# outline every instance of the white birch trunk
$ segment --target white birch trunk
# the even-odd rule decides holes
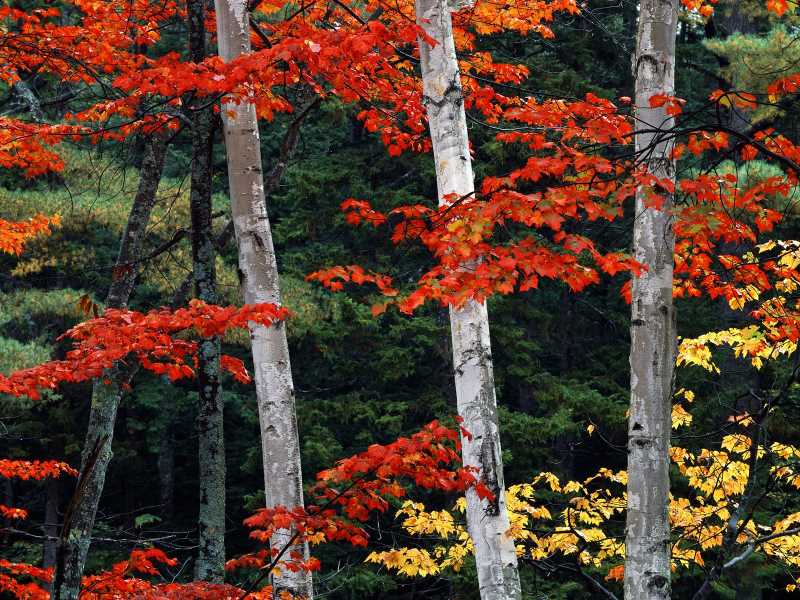
[[[665,193],[662,209],[646,208],[644,190],[637,190],[633,248],[634,257],[649,269],[633,279],[631,315],[631,398],[629,422],[628,475],[626,531],[626,551],[624,589],[626,600],[662,600],[670,598],[670,529],[668,515],[669,489],[669,458],[672,390],[676,350],[676,326],[672,295],[674,256],[674,240],[671,215],[672,197]],[[663,107],[650,108],[649,99],[656,94],[674,95],[675,42],[677,30],[678,0],[641,0],[634,70],[635,80],[636,130],[669,129],[673,123]],[[675,180],[675,166],[670,156],[673,144],[660,138],[657,132],[645,131],[636,135],[635,145],[645,165],[657,177]]]
[[[266,208],[257,118],[253,103],[244,101],[239,104],[229,102],[222,106],[233,222],[239,251],[239,273],[246,303],[280,303],[280,285],[270,226]],[[279,323],[271,327],[255,326],[251,328],[252,349],[261,432],[266,504],[270,507],[281,505],[291,507],[304,505],[299,442],[295,411],[295,398],[285,325]],[[249,16],[246,0],[215,0],[219,54],[227,62],[250,51]],[[311,574],[284,569],[273,581],[275,596],[285,589],[297,597],[308,598],[312,596]],[[292,536],[292,531],[284,530],[276,533],[271,540],[272,547],[282,549]],[[296,548],[308,556],[308,547]]]
[[[454,373],[458,409],[464,428],[472,434],[472,439],[461,438],[463,465],[477,467],[483,480],[495,495],[494,501],[481,500],[472,489],[467,492],[467,527],[474,544],[481,600],[519,600],[521,593],[514,543],[508,534],[509,522],[506,504],[487,311],[485,304],[471,301],[462,308],[450,310]],[[445,0],[416,0],[417,23],[438,43],[433,47],[419,39],[424,96],[433,147],[440,204],[446,203],[445,197],[452,193],[461,199],[474,193],[474,184],[459,69],[456,57],[449,6]]]

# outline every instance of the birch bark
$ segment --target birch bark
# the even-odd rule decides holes
[[[474,544],[481,600],[497,600],[520,599],[521,591],[513,540],[507,534],[509,522],[505,501],[505,493],[487,309],[484,303],[470,301],[461,308],[450,308],[450,315],[454,373],[458,410],[464,426],[472,435],[471,440],[461,436],[463,464],[479,468],[481,476],[495,496],[493,501],[481,500],[473,490],[467,491],[467,527]],[[460,198],[474,194],[474,183],[459,70],[453,36],[450,8],[445,0],[416,0],[417,23],[438,43],[432,47],[423,40],[419,40],[424,99],[432,140],[440,205],[448,202],[445,198],[452,194]]]
[[[270,225],[266,207],[257,118],[253,103],[225,102],[222,109],[233,220],[239,255],[239,271],[245,303],[281,303],[280,284]],[[261,431],[266,503],[268,507],[280,505],[291,507],[304,505],[299,441],[295,411],[295,398],[285,324],[279,323],[270,327],[256,326],[251,328],[252,352]],[[250,51],[249,16],[246,0],[215,0],[219,54],[223,60],[229,61]],[[312,585],[310,573],[284,570],[274,578],[273,585],[276,596],[283,590],[304,598],[312,597]],[[272,548],[283,548],[294,533],[290,530],[280,530],[271,539]],[[296,548],[308,557],[308,547]]]
[[[88,428],[84,443],[79,487],[71,503],[69,522],[66,517],[58,550],[53,587],[54,600],[76,600],[89,548],[96,515],[103,489],[107,470],[112,457],[112,443],[117,411],[128,376],[127,370],[115,367],[108,372],[109,385],[96,380],[93,387]],[[140,256],[146,230],[156,199],[157,188],[161,178],[166,150],[166,141],[158,136],[147,140],[138,188],[121,242],[116,264],[120,274],[111,283],[105,305],[110,308],[121,308],[126,306],[133,289],[137,272],[136,263]]]
[[[630,367],[631,371],[631,397],[629,423],[625,577],[624,588],[626,600],[662,600],[670,597],[670,529],[668,515],[669,489],[669,459],[672,391],[677,342],[675,314],[672,300],[674,239],[671,214],[672,197],[665,192],[661,209],[646,206],[644,189],[637,190],[633,246],[634,258],[647,266],[647,271],[632,280]],[[667,131],[673,124],[664,107],[650,108],[649,99],[656,94],[674,95],[675,42],[677,32],[678,0],[641,0],[634,69],[637,129],[642,130],[635,138],[636,149],[649,171],[660,178],[675,179],[675,164],[670,157],[672,146],[657,130]]]

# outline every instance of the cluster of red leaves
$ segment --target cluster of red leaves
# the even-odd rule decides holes
[[[21,254],[26,243],[33,238],[39,235],[50,235],[51,227],[60,225],[60,220],[58,216],[47,216],[39,214],[25,221],[8,221],[0,219],[0,252],[16,255]]]
[[[524,35],[535,33],[545,38],[553,38],[554,34],[547,24],[553,21],[557,13],[578,14],[580,10],[576,0],[537,0],[512,2],[492,0],[477,2],[457,14],[454,19],[455,29],[471,33],[469,40],[470,48],[475,41],[475,34],[486,35],[511,31]]]
[[[457,306],[471,298],[481,300],[495,293],[505,294],[537,288],[541,277],[564,281],[574,292],[600,281],[600,273],[637,272],[639,265],[621,253],[600,251],[588,237],[564,230],[567,222],[613,220],[622,214],[622,203],[633,195],[641,181],[656,184],[626,161],[612,161],[592,149],[629,143],[632,130],[630,122],[613,103],[590,94],[581,102],[552,101],[538,102],[531,99],[504,112],[504,119],[519,124],[521,130],[498,134],[497,138],[504,143],[523,144],[530,153],[524,164],[504,177],[485,178],[478,195],[467,198],[449,198],[438,210],[417,205],[398,207],[389,213],[401,217],[390,235],[395,244],[417,238],[435,257],[437,264],[422,276],[414,292],[396,302],[401,311],[409,313],[429,299]],[[376,283],[383,294],[394,295],[390,279],[373,274],[365,275],[351,266],[322,270],[308,276],[334,290],[341,289],[343,281]],[[374,209],[366,201],[350,199],[341,204],[351,224],[366,222],[379,227],[387,222],[387,216]],[[496,243],[495,233],[515,225],[534,232],[505,243]]]
[[[247,327],[250,322],[268,325],[287,316],[288,312],[271,305],[255,305],[238,308],[213,306],[194,301],[189,308],[171,312],[164,309],[145,314],[128,311],[107,311],[106,315],[81,324],[65,334],[79,344],[64,361],[56,361],[0,378],[0,388],[5,393],[18,393],[36,396],[40,387],[51,387],[62,381],[77,381],[92,377],[114,362],[113,355],[123,357],[132,353],[158,373],[160,368],[154,359],[169,361],[170,352],[177,351],[175,358],[182,367],[195,350],[189,342],[172,339],[174,335],[193,330],[204,336],[222,335],[230,327]],[[158,565],[173,566],[178,563],[157,549],[133,550],[128,560],[116,564],[108,571],[83,578],[81,600],[107,600],[111,598],[137,598],[144,600],[231,600],[245,598],[249,600],[273,600],[270,586],[244,596],[246,591],[233,586],[194,582],[186,584],[152,582],[139,576],[160,576]],[[48,600],[50,596],[47,586],[52,579],[52,570],[0,559],[0,595],[25,600]],[[78,472],[67,463],[54,461],[0,459],[0,477],[36,481],[67,475],[77,476]],[[0,250],[14,254],[22,252],[25,241],[38,234],[49,234],[50,226],[58,223],[58,218],[38,216],[26,222],[0,221]],[[28,518],[27,510],[0,505],[0,518],[22,520]],[[248,377],[240,361],[227,356],[222,365],[241,379]],[[76,374],[66,376],[71,364]],[[114,346],[128,342],[127,349]],[[45,374],[52,370],[50,378]]]
[[[267,304],[221,307],[193,300],[188,308],[173,310],[162,308],[143,313],[129,310],[108,309],[103,316],[78,324],[60,337],[74,340],[74,346],[63,360],[52,361],[30,368],[17,371],[7,376],[0,375],[0,393],[38,398],[42,389],[54,389],[62,383],[74,383],[104,377],[104,372],[119,362],[131,358],[139,362],[145,369],[158,374],[166,374],[172,381],[193,376],[196,363],[197,343],[182,336],[193,331],[204,337],[220,336],[232,328],[246,328],[251,324],[270,325],[287,317],[289,313],[286,309]],[[220,365],[242,383],[248,383],[250,378],[242,362],[234,357],[224,356]]]
[[[77,477],[78,472],[66,463],[56,461],[22,460],[0,459],[0,476],[7,479],[14,478],[26,481],[31,480],[38,481],[48,478],[58,478],[62,473]],[[23,509],[10,507],[0,504],[0,516],[9,519],[27,519],[27,512]]]
[[[688,10],[695,11],[702,15],[703,17],[708,18],[714,13],[714,7],[720,0],[681,0],[682,5]],[[797,7],[797,0],[765,0],[765,5],[768,11],[772,12],[779,16],[782,16],[789,11],[790,6]]]
[[[0,167],[6,169],[19,169],[28,177],[35,177],[51,172],[61,171],[64,165],[60,157],[51,149],[52,134],[52,127],[38,124],[30,124],[13,118],[1,117],[0,122]]]
[[[248,600],[273,600],[271,585],[249,594],[236,586],[203,582],[177,583],[164,583],[161,568],[174,566],[178,563],[157,548],[133,550],[128,559],[113,565],[109,570],[82,578],[80,600],[136,599],[141,600],[238,600],[244,598]],[[45,589],[52,578],[52,569],[42,569],[26,564],[13,563],[0,558],[0,593],[5,593],[19,600],[48,600],[51,594]],[[143,577],[162,580],[155,582]]]
[[[681,4],[688,10],[697,12],[704,17],[708,18],[714,14],[714,5],[716,5],[719,0],[681,0]]]
[[[310,274],[307,278],[310,281],[318,281],[333,291],[340,291],[344,289],[344,283],[349,282],[359,285],[370,283],[374,284],[383,295],[388,296],[397,296],[397,291],[392,286],[392,281],[390,277],[371,272],[367,272],[361,267],[357,265],[351,265],[349,266],[339,266]]]
[[[780,166],[783,174],[755,177],[745,169],[723,173],[711,172],[680,180],[676,190],[682,202],[676,209],[675,296],[723,298],[734,307],[745,308],[753,319],[762,324],[770,343],[786,341],[797,343],[800,339],[800,311],[795,292],[800,284],[800,266],[794,258],[795,245],[780,243],[779,227],[785,226],[787,217],[792,218],[791,209],[799,182],[800,148],[791,140],[770,128],[757,131],[751,139],[735,137],[726,132],[712,129],[692,132],[684,142],[676,144],[674,153],[677,158],[689,151],[697,158],[708,158],[712,164],[737,151],[742,163],[759,159]],[[776,80],[768,88],[769,98],[758,98],[754,93],[713,91],[709,98],[716,111],[721,104],[733,105],[740,111],[754,110],[762,102],[778,102],[784,95],[796,93],[800,86],[800,76],[795,73]]]
[[[31,124],[7,118],[0,141],[0,165],[22,167],[30,177],[61,168],[61,162],[48,146],[71,138],[122,140],[139,130],[151,131],[161,127],[178,128],[176,114],[185,100],[207,103],[208,98],[226,95],[255,104],[260,117],[293,110],[292,100],[282,92],[302,82],[319,94],[335,94],[346,102],[364,102],[367,106],[359,115],[368,130],[379,134],[393,155],[409,149],[420,151],[428,148],[420,83],[413,66],[416,39],[424,35],[415,23],[413,1],[388,2],[375,0],[365,3],[311,1],[299,12],[291,2],[261,2],[253,11],[267,16],[266,21],[258,17],[258,34],[251,35],[256,51],[225,64],[216,56],[197,64],[183,61],[177,53],[159,55],[154,50],[162,31],[183,15],[179,3],[156,0],[66,1],[72,24],[64,25],[60,9],[52,8],[27,12],[5,7],[0,14],[18,24],[0,34],[0,79],[12,85],[24,71],[92,87],[96,102],[65,117],[74,124]],[[538,0],[534,2],[509,3],[486,1],[461,12],[454,21],[465,76],[466,106],[480,110],[488,121],[498,121],[500,106],[515,102],[479,80],[518,84],[527,74],[526,67],[496,63],[490,53],[475,49],[477,36],[506,31],[553,36],[546,25],[558,12],[577,13],[576,0]],[[214,18],[207,23],[213,32]]]
[[[52,579],[52,570],[35,567],[29,564],[11,562],[0,558],[0,593],[21,600],[48,600],[50,596],[43,586]],[[21,584],[20,579],[27,580]]]
[[[17,598],[28,600],[49,598],[49,594],[35,581],[46,582],[51,579],[51,571],[26,564],[18,564],[0,558],[0,594],[6,592]],[[0,477],[39,481],[48,478],[57,478],[63,473],[77,477],[77,471],[65,463],[56,461],[35,461],[0,459]],[[27,519],[28,514],[26,510],[19,508],[12,508],[0,504],[0,518],[19,520]],[[20,583],[19,578],[34,580],[26,583]]]
[[[26,221],[16,222],[0,220],[0,252],[17,255],[23,251],[25,243],[37,235],[48,235],[51,231],[51,226],[58,225],[59,221],[58,216],[50,217],[38,215]],[[39,480],[59,477],[63,472],[76,477],[78,472],[65,463],[56,461],[22,460],[0,459],[0,476],[7,479],[14,478],[24,480]],[[27,518],[27,510],[11,507],[0,504],[0,518],[20,520]],[[0,574],[0,590],[4,590],[3,583],[7,576]],[[2,562],[0,567],[6,568]]]
[[[796,10],[797,4],[796,0],[766,0],[766,6],[769,11],[773,12],[779,16],[783,16],[789,9],[791,4]]]
[[[410,312],[429,299],[457,306],[469,298],[481,300],[494,294],[536,288],[541,277],[562,280],[575,292],[599,280],[599,273],[636,272],[642,267],[623,254],[599,251],[591,240],[566,229],[566,223],[613,219],[621,215],[622,203],[641,190],[647,206],[661,210],[665,196],[675,196],[675,296],[723,298],[735,307],[758,301],[749,314],[768,328],[771,341],[800,341],[800,306],[785,296],[800,286],[800,264],[786,259],[785,245],[765,253],[763,244],[772,241],[798,186],[800,147],[769,128],[758,132],[751,139],[734,137],[712,125],[705,129],[694,127],[676,135],[673,158],[691,157],[699,164],[714,164],[738,152],[742,161],[763,160],[782,166],[784,174],[745,178],[736,172],[705,172],[677,181],[653,177],[629,158],[610,158],[608,148],[630,146],[633,136],[632,120],[609,101],[589,97],[583,102],[530,102],[504,110],[503,120],[522,124],[529,129],[498,134],[502,142],[526,144],[530,153],[524,165],[503,178],[487,178],[474,198],[450,198],[439,210],[413,204],[392,210],[394,243],[412,239],[422,241],[437,261],[420,279],[412,293],[395,301],[401,311]],[[336,291],[344,282],[377,283],[381,292],[395,294],[390,278],[349,266],[323,270],[308,276]],[[363,200],[348,199],[342,205],[348,223],[384,227],[390,219]],[[745,111],[756,107],[753,93],[716,91],[710,97],[712,110],[719,111],[722,103]],[[681,115],[684,102],[679,98],[663,95],[653,97],[649,103],[676,118]],[[510,224],[533,232],[529,235],[512,235],[512,241],[496,243],[498,230],[507,236]],[[800,76],[782,78],[781,93],[793,93],[800,88]],[[386,304],[374,306],[375,314],[384,311]]]
[[[262,569],[268,567],[312,571],[319,569],[319,561],[312,557],[307,559],[293,549],[302,539],[311,542],[346,542],[358,547],[367,546],[368,535],[361,526],[373,512],[385,512],[389,506],[389,499],[405,497],[408,485],[425,490],[460,493],[473,486],[481,497],[490,498],[492,494],[477,478],[474,469],[460,467],[459,431],[444,426],[435,421],[409,437],[402,437],[387,445],[373,445],[363,452],[341,461],[332,468],[318,473],[316,482],[308,492],[312,503],[305,507],[263,509],[244,522],[252,529],[251,538],[266,544],[278,532],[288,532],[293,538],[282,537],[285,546],[266,549],[229,561],[225,568],[229,570],[244,568]],[[128,559],[99,574],[83,577],[81,596],[82,600],[98,600],[112,598],[139,598],[145,600],[231,599],[245,597],[249,600],[272,599],[270,586],[250,592],[228,585],[215,585],[199,582],[181,584],[150,581],[161,579],[161,567],[175,566],[178,562],[157,549],[133,550]],[[22,600],[43,600],[49,597],[45,587],[52,577],[52,570],[0,560],[0,591]],[[0,460],[0,476],[23,476],[37,479],[75,471],[61,463],[28,463]]]
[[[70,24],[66,24],[60,9],[54,7],[25,11],[7,6],[0,8],[0,18],[13,25],[0,31],[0,80],[9,85],[16,83],[23,73],[35,73],[77,85],[94,86],[101,82],[101,89],[111,97],[101,99],[72,117],[77,121],[99,124],[99,129],[77,124],[27,123],[17,119],[3,118],[0,136],[0,166],[19,168],[32,177],[63,168],[63,164],[51,146],[73,137],[97,140],[104,138],[123,139],[138,129],[151,128],[165,123],[164,111],[144,110],[138,114],[120,98],[121,94],[110,85],[113,74],[137,71],[145,62],[144,50],[153,46],[161,37],[161,29],[180,15],[175,2],[143,0],[98,2],[93,0],[69,0],[63,3]],[[177,103],[169,102],[170,108]]]
[[[748,259],[725,252],[721,246],[752,249],[755,245],[766,240],[763,234],[769,234],[783,218],[783,213],[769,206],[769,200],[788,196],[796,184],[790,178],[775,176],[763,179],[749,185],[743,185],[733,173],[722,176],[701,175],[692,179],[681,180],[678,185],[686,203],[679,208],[675,228],[677,236],[675,264],[676,295],[699,297],[704,292],[713,298],[722,297],[729,301],[742,297],[742,289],[753,284],[761,293],[772,288],[772,282],[790,278],[797,279],[798,274],[789,272],[774,260]]]
[[[474,470],[460,466],[459,431],[444,426],[435,421],[409,437],[402,437],[387,445],[372,445],[367,450],[339,462],[332,468],[318,473],[316,482],[308,492],[312,503],[305,507],[262,509],[244,522],[252,529],[251,538],[266,544],[276,533],[285,532],[295,536],[282,547],[266,549],[229,561],[225,567],[229,570],[248,568],[261,569],[268,566],[293,570],[319,570],[319,561],[313,557],[307,559],[293,549],[302,539],[311,542],[346,542],[358,547],[367,546],[369,536],[359,524],[365,522],[374,511],[385,512],[389,506],[388,499],[405,497],[407,484],[425,490],[436,490],[448,493],[462,493],[473,486],[481,497],[490,498],[492,494],[477,478]],[[232,586],[194,582],[183,584],[154,582],[149,579],[161,579],[161,567],[175,566],[177,561],[166,556],[160,549],[133,550],[128,560],[113,565],[109,570],[82,578],[81,600],[106,600],[110,598],[139,598],[145,600],[231,599],[245,597],[249,600],[272,599],[270,586],[251,592]],[[22,600],[43,600],[49,597],[45,587],[52,577],[52,571],[0,560],[0,591]],[[3,460],[0,464],[0,475],[40,479],[66,472],[74,475],[74,470],[60,462],[31,463]]]
[[[66,463],[55,461],[30,461],[22,460],[0,459],[0,477],[7,478],[15,478],[23,480],[33,480],[37,481],[49,478],[57,478],[63,473],[77,477],[77,472]]]
[[[318,473],[316,483],[309,489],[310,503],[305,507],[279,507],[262,509],[246,520],[245,524],[252,528],[251,537],[266,544],[277,532],[294,536],[293,545],[305,540],[311,543],[332,542],[345,542],[364,548],[368,542],[368,535],[359,524],[367,521],[374,512],[383,513],[389,508],[389,499],[404,497],[407,492],[406,485],[412,485],[418,489],[458,493],[474,487],[481,497],[491,497],[491,491],[477,478],[474,470],[460,466],[459,432],[434,421],[410,437],[402,437],[387,445],[373,444],[365,451],[337,463],[335,467]],[[229,561],[227,568],[262,568],[269,565],[295,570],[317,570],[320,562],[313,558],[305,560],[299,552],[285,551],[279,546]]]
[[[158,566],[171,567],[177,565],[177,560],[170,558],[160,550],[152,548],[143,550],[133,550],[129,559],[116,564],[108,571],[92,576],[84,577],[82,583],[81,600],[106,600],[110,598],[138,598],[144,600],[187,600],[191,599],[204,600],[232,600],[242,598],[244,591],[234,586],[202,582],[180,583],[154,583],[140,576],[160,577],[161,573]],[[247,600],[266,599],[271,598],[269,588],[247,596]]]

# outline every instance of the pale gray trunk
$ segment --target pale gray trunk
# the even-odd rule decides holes
[[[495,496],[493,501],[481,500],[473,489],[467,491],[467,527],[474,544],[481,600],[520,599],[521,593],[514,542],[508,534],[509,520],[505,502],[505,493],[487,309],[484,303],[470,301],[461,308],[450,308],[454,374],[458,412],[463,419],[463,426],[472,434],[471,438],[462,437],[462,455],[464,465],[478,467],[481,476]],[[419,41],[425,105],[432,139],[440,205],[446,203],[445,197],[453,193],[460,198],[474,194],[474,184],[460,77],[454,43],[450,11],[446,0],[416,0],[417,23],[438,43],[432,48],[424,40]]]
[[[670,597],[670,529],[668,515],[669,487],[669,459],[672,387],[676,352],[676,324],[672,297],[674,240],[671,214],[672,196],[664,192],[662,209],[645,208],[645,190],[637,190],[633,246],[634,257],[648,269],[632,281],[630,365],[631,369],[631,398],[629,422],[626,545],[624,588],[626,600],[662,600]],[[678,0],[641,0],[637,44],[634,66],[637,130],[669,130],[673,123],[663,107],[650,108],[649,98],[657,94],[674,95],[675,40],[677,32]],[[644,165],[657,177],[675,180],[675,166],[671,156],[672,144],[655,131],[642,131],[636,135],[635,144]]]
[[[94,381],[88,427],[83,449],[81,472],[79,483],[64,522],[54,577],[53,597],[58,600],[76,600],[90,544],[95,519],[112,453],[111,449],[118,406],[130,373],[128,368],[122,369],[115,367],[107,373],[109,383]],[[154,136],[148,141],[141,171],[139,185],[122,239],[116,264],[118,268],[107,295],[106,304],[108,308],[121,308],[126,306],[133,289],[137,272],[136,263],[140,256],[145,233],[157,195],[157,190],[163,168],[166,146],[164,139]]]
[[[257,119],[254,104],[245,101],[224,103],[222,109],[232,211],[239,256],[239,273],[246,303],[280,303],[280,284],[270,225],[266,207]],[[279,323],[271,327],[255,326],[251,328],[252,351],[262,444],[266,505],[294,507],[304,505],[299,441],[295,411],[295,398],[285,324]],[[229,61],[250,51],[249,18],[246,0],[215,0],[219,53],[223,60]],[[284,568],[273,580],[275,595],[285,589],[299,597],[312,597],[312,585],[310,573],[292,572]],[[293,534],[292,530],[280,530],[271,539],[272,547],[280,550],[288,543]],[[307,544],[297,550],[308,556]]]

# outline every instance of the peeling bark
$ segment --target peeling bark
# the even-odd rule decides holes
[[[278,270],[266,205],[257,119],[254,104],[246,101],[240,103],[228,102],[222,108],[233,220],[238,248],[240,277],[246,303],[281,303]],[[266,505],[270,507],[281,505],[291,507],[304,505],[299,441],[295,410],[295,397],[285,325],[279,322],[271,327],[255,326],[251,328],[252,353],[261,432]],[[246,0],[215,0],[219,53],[222,60],[229,61],[250,51],[249,21]],[[273,585],[276,596],[284,589],[297,596],[311,598],[313,590],[310,573],[295,573],[285,570],[274,578]],[[294,534],[291,530],[279,530],[270,541],[273,548],[282,549]],[[307,544],[295,549],[308,557]]]
[[[129,370],[116,367],[107,372],[108,385],[99,380],[94,382],[90,409],[89,422],[82,455],[81,478],[82,486],[77,489],[73,498],[71,520],[65,524],[60,541],[54,576],[53,593],[54,600],[77,600],[81,580],[89,548],[96,515],[112,453],[111,449],[117,411],[125,386],[131,375]],[[137,270],[136,262],[140,256],[146,230],[157,196],[157,189],[161,178],[166,150],[166,141],[158,136],[148,140],[140,176],[140,182],[122,238],[116,264],[115,275],[106,298],[106,306],[110,308],[122,308],[126,306],[134,287]]]
[[[219,583],[225,582],[225,485],[226,477],[223,406],[220,372],[221,341],[218,336],[200,341],[198,352],[197,380],[198,384],[198,440],[199,482],[198,553],[195,565],[195,579]],[[214,114],[211,107],[191,113],[193,152],[191,172],[190,205],[192,229],[193,274],[197,298],[210,304],[218,304],[216,284],[216,242],[213,229],[212,204],[212,160],[214,140]],[[206,0],[191,0],[187,3],[189,43],[189,53],[194,62],[202,62],[206,57]]]
[[[675,314],[672,297],[674,240],[671,215],[672,197],[665,193],[662,209],[646,208],[644,189],[636,193],[636,215],[634,227],[633,252],[635,259],[647,266],[647,270],[632,281],[631,341],[630,359],[631,373],[631,397],[629,423],[625,577],[624,588],[626,600],[663,600],[670,597],[670,529],[668,515],[669,489],[669,459],[672,393],[677,341]],[[673,122],[663,107],[651,108],[648,100],[655,94],[674,95],[675,42],[677,31],[678,0],[643,0],[641,4],[634,66],[637,128],[669,130]],[[649,171],[659,178],[675,179],[675,165],[670,156],[673,144],[662,139],[657,131],[636,134],[636,148]]]
[[[471,439],[461,436],[463,465],[477,467],[483,480],[496,496],[492,501],[481,500],[473,489],[467,492],[467,527],[474,544],[481,600],[515,600],[521,598],[521,592],[514,543],[508,534],[509,522],[505,501],[505,493],[487,309],[484,303],[470,301],[462,307],[450,309],[453,361],[458,413],[464,420],[463,425],[472,435]],[[474,183],[459,70],[455,51],[450,11],[447,0],[416,0],[417,23],[438,43],[432,47],[423,40],[419,40],[425,106],[429,122],[435,161],[438,193],[441,205],[446,203],[445,197],[454,194],[460,198],[474,194]]]

